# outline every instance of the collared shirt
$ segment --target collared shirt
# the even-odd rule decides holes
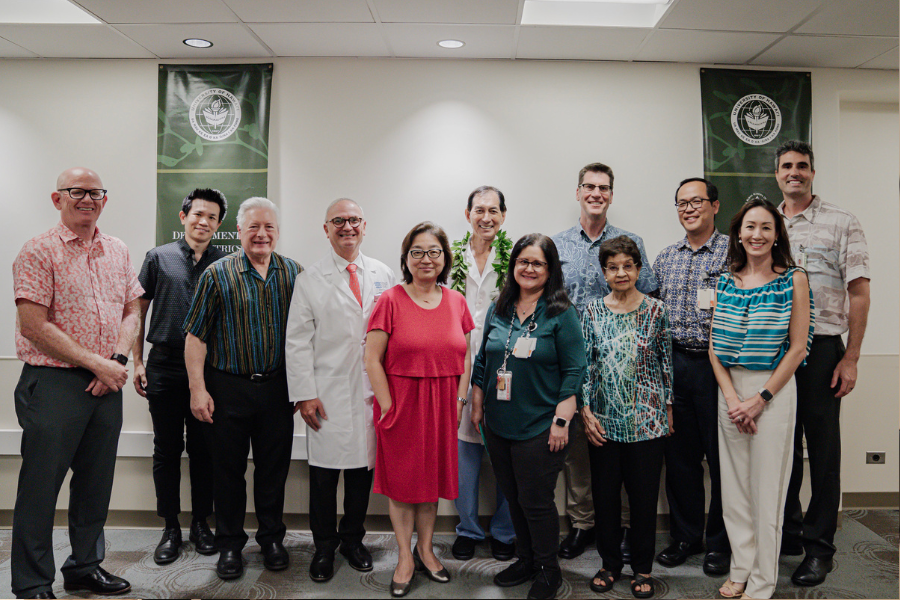
[[[357,251],[357,257],[351,262],[357,266],[357,278],[360,285],[360,291],[362,298],[366,297],[368,291],[372,284],[365,271],[361,253]],[[337,254],[332,247],[331,252],[332,258],[337,269],[343,279],[349,287],[350,281],[350,274],[347,268],[351,263]]]
[[[686,235],[680,242],[670,245],[660,252],[653,264],[653,270],[660,284],[660,299],[664,301],[668,310],[674,344],[694,348],[707,348],[709,343],[709,330],[713,309],[699,309],[698,304],[698,289],[715,289],[718,276],[727,270],[728,237],[714,230],[709,239],[695,251],[691,246]]]
[[[800,267],[805,263],[816,307],[815,335],[840,335],[849,329],[849,301],[846,284],[858,278],[870,279],[869,258],[865,235],[857,218],[846,210],[821,200],[820,196],[814,196],[811,204],[802,212],[789,219],[784,214],[784,202],[777,208],[785,219],[793,257]]]
[[[161,344],[175,348],[183,348],[185,335],[182,326],[193,298],[200,276],[209,265],[226,255],[224,251],[209,244],[198,262],[194,264],[194,251],[184,239],[151,249],[147,253],[138,278],[145,291],[142,299],[153,301],[150,322],[146,340],[153,344]]]
[[[624,234],[634,240],[639,249],[643,266],[636,283],[636,289],[646,294],[657,290],[659,286],[646,254],[643,242],[639,236],[613,226],[607,221],[603,231],[597,240],[591,241],[579,222],[575,226],[552,237],[558,251],[562,266],[566,289],[570,300],[576,307],[580,315],[591,300],[606,296],[610,291],[599,262],[599,244]]]
[[[103,234],[97,228],[90,243],[85,242],[60,222],[49,231],[30,240],[24,245],[13,265],[15,300],[23,299],[48,307],[48,320],[86,349],[104,357],[110,357],[115,351],[125,305],[141,296],[144,292],[138,281],[125,244],[119,239]],[[15,333],[17,356],[26,363],[36,366],[69,367],[73,365],[48,356],[22,335],[18,319]]]
[[[284,364],[284,344],[286,323],[296,277],[303,269],[297,262],[273,252],[270,261],[265,280],[251,264],[249,259],[242,249],[214,263],[202,274],[184,325],[185,332],[190,333],[207,343],[207,363],[220,370],[241,375],[272,372]]]

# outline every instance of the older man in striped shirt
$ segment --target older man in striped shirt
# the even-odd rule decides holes
[[[214,499],[216,515],[217,576],[225,580],[243,575],[241,551],[249,537],[244,530],[246,507],[246,485],[244,477],[251,443],[254,451],[254,496],[259,528],[256,535],[267,569],[277,571],[287,568],[290,559],[282,543],[286,529],[283,520],[285,485],[290,462],[293,433],[293,409],[289,400],[284,358],[285,328],[295,280],[303,268],[296,262],[273,252],[279,236],[278,208],[266,198],[250,198],[242,203],[236,216],[242,249],[214,263],[202,274],[185,323],[185,358],[191,394],[191,411],[197,419],[212,424],[207,433],[213,454]]]

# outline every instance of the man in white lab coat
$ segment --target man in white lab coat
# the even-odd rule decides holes
[[[381,262],[362,255],[359,251],[365,232],[366,223],[361,207],[353,200],[342,198],[331,203],[326,212],[324,230],[333,251],[298,277],[291,304],[286,334],[286,362],[290,400],[296,403],[307,426],[307,441],[310,495],[310,524],[316,549],[310,568],[310,578],[323,583],[333,577],[335,551],[339,549],[353,568],[359,571],[371,571],[372,557],[362,542],[365,533],[364,522],[368,506],[376,448],[372,403],[373,395],[363,364],[364,344],[368,319],[380,295],[396,283],[393,271]],[[344,473],[344,516],[337,525],[337,485],[342,469]]]

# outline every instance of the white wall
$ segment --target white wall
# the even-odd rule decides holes
[[[616,188],[610,222],[642,235],[651,258],[682,235],[671,203],[678,180],[703,173],[699,65],[570,62],[337,59],[276,59],[270,140],[270,195],[283,209],[281,252],[310,265],[328,249],[321,228],[324,207],[334,198],[347,195],[364,205],[369,226],[364,251],[397,267],[401,237],[414,223],[428,218],[444,226],[453,238],[461,236],[466,225],[462,214],[468,192],[482,183],[498,186],[507,195],[509,211],[506,227],[514,238],[534,230],[551,234],[573,225],[579,213],[574,194],[578,169],[588,162],[603,161],[615,168]],[[4,60],[0,64],[0,173],[6,186],[0,200],[10,225],[0,249],[0,264],[10,265],[23,242],[58,220],[49,198],[58,172],[77,163],[96,169],[111,193],[100,223],[101,229],[126,241],[137,269],[154,241],[157,63],[150,61],[96,61]],[[873,254],[873,318],[863,349],[864,364],[876,355],[887,355],[888,376],[862,381],[847,407],[866,406],[866,418],[890,424],[883,441],[890,461],[898,446],[897,307],[898,237],[897,72],[813,69],[813,135],[817,167],[816,192],[861,216]],[[858,468],[855,454],[845,453],[845,472],[855,469],[854,491],[898,489],[896,467],[870,472]],[[16,427],[11,398],[18,367],[13,359],[1,365],[0,430]],[[870,139],[885,165],[873,170],[867,155],[855,154],[860,170],[847,172],[849,137]],[[10,297],[0,308],[0,355],[13,356],[14,307]],[[144,403],[132,390],[126,396],[126,430],[150,430]],[[128,467],[115,482],[138,508],[153,508],[152,493],[127,494],[137,475]],[[842,106],[842,102],[892,107],[893,117],[873,118]],[[845,427],[845,445],[867,443],[865,427]],[[862,176],[879,190],[862,201],[856,195],[855,177]],[[15,489],[14,473],[2,469],[0,489]],[[0,493],[0,509],[11,506]]]

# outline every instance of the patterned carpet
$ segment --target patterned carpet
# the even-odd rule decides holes
[[[388,598],[390,580],[396,561],[396,550],[390,534],[369,534],[365,540],[375,560],[375,570],[369,573],[359,573],[350,568],[338,554],[335,579],[325,584],[313,583],[307,575],[313,552],[311,533],[289,532],[285,542],[291,556],[291,568],[276,574],[265,570],[257,546],[251,542],[244,550],[246,568],[243,578],[225,583],[214,574],[215,556],[199,556],[188,543],[176,563],[163,567],[156,566],[151,556],[161,531],[108,529],[106,569],[131,581],[133,589],[129,596],[146,598]],[[775,598],[898,598],[898,544],[900,540],[900,513],[896,510],[844,511],[843,525],[836,540],[835,570],[822,586],[801,589],[790,582],[790,576],[802,557],[783,557]],[[506,565],[491,559],[487,544],[478,545],[475,559],[465,562],[453,560],[450,553],[453,536],[444,535],[436,537],[436,551],[454,577],[448,585],[435,584],[418,575],[409,598],[525,598],[529,585],[503,589],[493,586],[490,579]],[[680,567],[670,569],[654,564],[658,598],[712,598],[725,577],[709,578],[701,573],[702,555],[696,555]],[[593,548],[577,559],[562,562],[564,581],[559,598],[631,598],[627,579],[620,580],[612,592],[602,596],[589,590],[588,579],[599,567],[599,558]],[[0,597],[10,593],[10,530],[0,531]],[[54,550],[58,566],[62,564],[68,552],[67,530],[55,530]],[[61,576],[57,575],[54,593],[59,597],[73,597],[63,591]],[[661,533],[656,548],[661,549],[669,540]]]

